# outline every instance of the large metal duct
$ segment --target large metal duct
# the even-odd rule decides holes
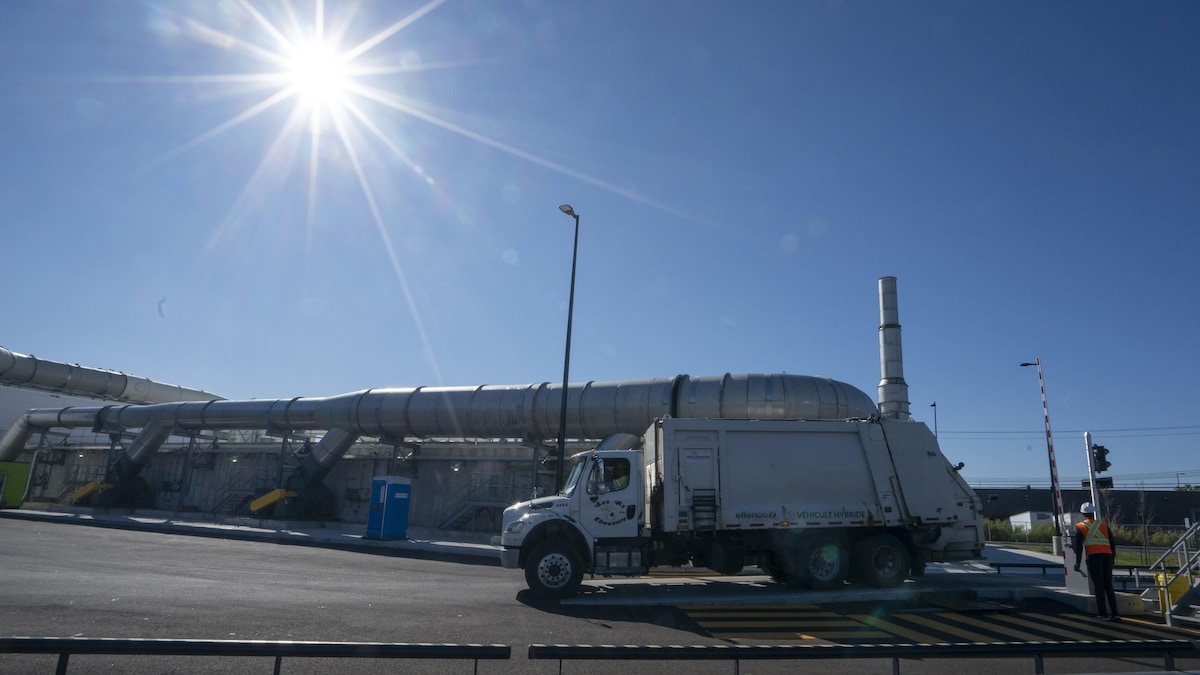
[[[328,473],[356,441],[358,436],[339,429],[330,429],[323,437],[311,450],[310,454],[302,460],[302,471],[305,481],[310,484],[320,483]]]
[[[118,372],[52,361],[13,352],[0,346],[0,384],[25,387],[77,396],[94,397],[130,403],[152,404],[199,400],[213,400],[223,398],[212,393],[164,383]]]
[[[392,438],[556,438],[562,387],[545,383],[513,386],[435,387],[366,390],[332,397],[237,401],[214,401],[31,410],[21,416],[0,441],[0,461],[12,460],[34,433],[57,427],[90,427],[106,430],[142,429],[163,423],[176,430],[262,429],[277,432],[339,429],[349,435]],[[875,416],[877,407],[867,394],[848,384],[825,378],[783,374],[723,375],[577,384],[568,386],[567,433],[573,437],[599,439],[615,433],[641,434],[658,417],[753,419],[810,419],[837,420]],[[341,455],[336,450],[322,457],[330,465]],[[138,445],[139,460],[145,458],[150,445]],[[153,431],[147,441],[161,435]]]

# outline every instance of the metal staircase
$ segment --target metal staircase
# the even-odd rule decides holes
[[[527,489],[509,484],[504,474],[480,474],[471,477],[470,481],[450,495],[443,508],[444,517],[438,528],[444,530],[460,530],[466,528],[482,514],[487,516],[492,529],[498,528],[500,516],[505,508],[522,498],[518,495],[518,491]]]
[[[1160,599],[1159,605],[1168,626],[1176,626],[1181,622],[1200,625],[1200,555],[1200,521],[1190,527],[1179,540],[1162,555],[1150,568],[1159,584],[1157,591]]]
[[[236,474],[230,476],[226,485],[219,489],[214,498],[214,505],[209,512],[215,515],[236,515],[255,498],[256,492],[264,491],[270,483],[270,478],[267,470],[258,470],[247,476]]]

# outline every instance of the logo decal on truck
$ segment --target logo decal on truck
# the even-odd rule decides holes
[[[594,518],[595,522],[604,525],[612,526],[628,520],[627,514],[628,510],[622,502],[618,500],[613,500],[596,503],[598,513]]]
[[[772,511],[740,511],[735,514],[735,518],[739,520],[774,520],[776,517],[776,512]]]
[[[866,510],[859,510],[836,509],[832,510],[804,510],[791,512],[795,520],[835,520],[839,521],[850,520],[860,520],[866,518]],[[785,508],[785,514],[788,512]]]
[[[833,525],[866,521],[871,515],[869,510],[860,506],[840,505],[834,504],[826,505],[820,504],[804,508],[795,508],[785,504],[777,507],[762,505],[754,505],[732,512],[732,520],[740,524],[759,525],[777,525],[816,524]]]

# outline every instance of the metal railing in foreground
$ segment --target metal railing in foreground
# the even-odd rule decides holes
[[[1150,568],[1162,581],[1162,587],[1160,607],[1167,625],[1174,626],[1181,621],[1200,625],[1200,604],[1197,604],[1197,595],[1200,595],[1200,587],[1196,583],[1196,574],[1200,569],[1200,522],[1191,525],[1187,530]],[[1167,564],[1169,559],[1174,559],[1173,569]]]
[[[1044,674],[1044,658],[1050,656],[1071,658],[1093,657],[1114,658],[1162,655],[1165,670],[1174,670],[1175,654],[1196,652],[1195,642],[1182,639],[1149,639],[1140,640],[1028,642],[1024,643],[969,643],[830,645],[558,645],[533,644],[528,647],[528,659],[533,660],[558,660],[561,675],[564,660],[646,660],[650,661],[717,660],[733,661],[735,675],[740,672],[740,662],[755,660],[891,659],[893,675],[900,675],[900,659],[965,658],[1033,658],[1035,674]]]
[[[1175,655],[1193,656],[1197,654],[1197,644],[1187,639],[1148,639],[1140,640],[910,644],[828,645],[555,645],[533,644],[528,647],[528,660],[558,660],[561,675],[564,661],[624,660],[659,661],[732,661],[735,675],[740,672],[741,661],[852,659],[891,659],[893,675],[899,675],[901,659],[1033,658],[1035,674],[1043,674],[1045,657],[1074,658],[1116,658],[1162,656],[1165,671],[1175,670]],[[460,644],[157,639],[32,637],[0,637],[0,654],[58,654],[57,675],[66,675],[70,655],[200,656],[205,657],[274,657],[274,674],[280,675],[282,658],[347,658],[471,660],[476,674],[480,660],[510,660],[512,646],[499,644]]]
[[[472,660],[477,674],[479,660],[505,660],[511,657],[511,645],[489,644],[387,643],[231,640],[95,638],[45,637],[0,637],[0,654],[58,654],[56,675],[65,675],[71,654],[102,655],[244,657],[274,657],[274,675],[279,675],[283,658],[445,659]]]

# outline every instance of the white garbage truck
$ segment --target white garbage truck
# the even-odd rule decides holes
[[[515,504],[505,511],[499,540],[503,567],[524,570],[528,586],[539,595],[561,598],[576,592],[585,574],[637,576],[653,567],[691,565],[735,575],[751,564],[780,582],[815,589],[832,589],[849,582],[889,588],[922,574],[927,563],[982,558],[984,538],[980,500],[941,451],[927,425],[910,419],[907,387],[903,375],[895,277],[879,279],[881,376],[876,406],[864,392],[830,381],[791,398],[819,403],[791,408],[779,402],[790,392],[764,380],[750,407],[733,394],[739,387],[722,387],[718,403],[701,407],[690,404],[707,398],[690,388],[678,388],[674,416],[659,415],[639,439],[641,427],[606,437],[595,449],[570,458],[570,475],[557,495]],[[836,404],[824,405],[820,391],[835,392]],[[862,398],[866,405],[839,405]],[[806,410],[798,417],[787,410]]]
[[[849,581],[879,587],[895,587],[911,575],[921,575],[926,563],[980,558],[983,544],[980,500],[941,453],[934,436],[923,423],[885,419],[854,421],[804,421],[663,418],[653,423],[636,447],[599,448],[572,456],[569,476],[559,494],[513,505],[505,511],[501,538],[503,567],[524,570],[528,586],[539,595],[561,598],[575,593],[585,574],[638,576],[654,567],[692,565],[735,575],[751,564],[780,582],[813,589],[832,589]]]

